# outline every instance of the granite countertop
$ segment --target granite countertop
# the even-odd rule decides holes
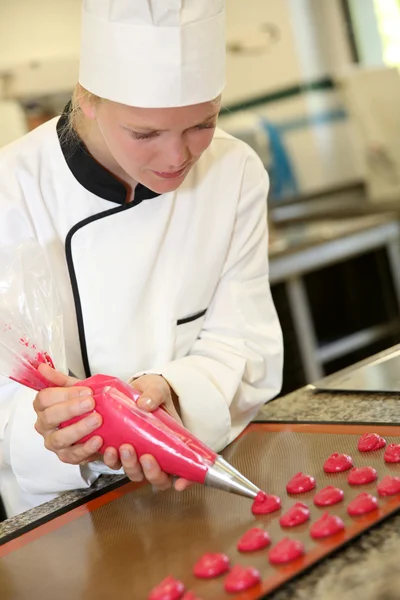
[[[370,393],[361,395],[336,392],[329,393],[323,392],[313,392],[307,386],[267,403],[255,419],[260,421],[309,422],[322,422],[337,423],[348,422],[364,424],[372,423],[387,424],[400,424],[400,402],[396,395],[389,395],[381,393]],[[382,358],[400,349],[399,344],[344,369],[324,379],[328,382],[339,375],[345,375],[357,368]]]
[[[347,547],[269,596],[273,600],[307,600],[311,599],[335,600],[340,596],[341,600],[392,600],[400,598],[400,571],[398,567],[398,556],[400,556],[400,514],[390,518],[361,536]],[[400,423],[400,402],[396,397],[379,394],[367,394],[363,396],[344,394],[315,393],[305,387],[284,397],[275,400],[265,405],[256,420],[270,421],[388,423]],[[72,506],[84,498],[122,482],[122,476],[102,477],[88,490],[65,493],[58,498],[34,509],[10,519],[0,524],[0,538],[27,526],[31,526],[37,521],[68,506]],[[400,349],[398,345],[357,364],[365,364],[396,350]],[[354,366],[341,371],[345,373],[354,368]]]

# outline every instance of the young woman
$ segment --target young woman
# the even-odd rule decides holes
[[[46,252],[62,302],[68,367],[78,379],[100,372],[126,379],[143,394],[138,403],[149,411],[163,403],[191,431],[219,451],[241,432],[263,404],[278,393],[282,382],[282,338],[268,283],[267,191],[269,181],[260,160],[248,146],[215,128],[224,81],[224,4],[222,0],[152,0],[85,0],[83,10],[80,82],[62,117],[48,122],[0,152],[0,244],[17,244],[34,237]],[[103,441],[95,434],[99,417],[87,416],[76,424],[59,431],[59,424],[70,417],[87,413],[94,405],[90,389],[69,387],[77,380],[44,368],[55,387],[36,394],[5,379],[0,389],[1,492],[9,516],[50,499],[62,491],[88,486],[101,474],[121,467],[132,480],[146,479],[159,488],[170,487],[171,481],[150,455],[137,459],[132,445],[108,449],[103,459],[96,454]],[[95,433],[86,444],[75,444],[84,434]],[[176,489],[184,489],[186,481],[175,482]]]

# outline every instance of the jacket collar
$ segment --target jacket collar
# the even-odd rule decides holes
[[[97,196],[109,201],[122,205],[126,203],[127,191],[126,186],[92,157],[82,140],[77,136],[73,136],[66,134],[71,103],[69,102],[66,106],[57,124],[57,133],[62,152],[69,168],[75,178],[83,187]],[[138,183],[135,189],[134,198],[134,205],[138,204],[144,200],[155,198],[161,195]]]

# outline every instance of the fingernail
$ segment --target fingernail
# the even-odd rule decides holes
[[[89,397],[79,403],[82,409],[88,411],[94,408],[94,399]]]
[[[121,449],[121,457],[124,459],[128,459],[132,457],[132,455],[131,451],[127,449],[123,449],[122,451]]]
[[[140,461],[144,469],[149,470],[151,470],[153,467],[152,463],[149,459],[143,458],[145,459],[141,459],[141,461]]]
[[[89,446],[90,448],[95,450],[101,447],[103,441],[98,438],[92,438],[89,442]]]
[[[100,418],[100,416],[96,414],[95,414],[91,416],[90,416],[88,420],[89,425],[94,427],[95,426],[99,426],[101,421]]]
[[[79,396],[93,396],[93,393],[92,389],[88,388],[81,388],[79,391]]]
[[[138,403],[140,408],[144,409],[151,410],[155,408],[155,405],[152,399],[151,398],[143,397],[139,399]]]

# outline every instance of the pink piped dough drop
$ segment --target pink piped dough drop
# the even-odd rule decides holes
[[[193,593],[195,592],[189,591],[182,597],[182,600],[201,600],[198,596]]]
[[[364,467],[355,468],[351,470],[348,476],[348,483],[351,485],[362,485],[370,483],[377,479],[377,471],[372,467],[368,466]]]
[[[304,545],[299,540],[295,540],[288,538],[284,538],[279,542],[270,550],[268,555],[268,559],[271,564],[285,564],[297,559],[304,555],[305,551]]]
[[[245,533],[239,541],[237,545],[237,549],[241,552],[251,552],[259,550],[264,548],[271,544],[271,540],[269,534],[264,530],[260,528],[252,528]]]
[[[358,441],[358,450],[362,452],[366,452],[373,451],[383,448],[386,444],[386,440],[378,434],[374,433],[365,433]]]
[[[185,590],[184,585],[181,581],[175,579],[171,576],[168,576],[156,587],[151,591],[149,597],[148,595],[148,600],[181,600]]]
[[[400,494],[400,477],[393,477],[388,475],[384,477],[377,487],[378,492],[379,496],[389,496],[393,495]]]
[[[253,567],[244,567],[240,565],[235,565],[225,579],[224,586],[225,590],[230,593],[234,593],[246,590],[261,582],[261,577],[259,571]]]
[[[299,472],[287,483],[286,488],[287,492],[292,494],[296,494],[303,493],[310,491],[315,488],[316,483],[314,478],[312,476]]]
[[[200,558],[194,566],[193,571],[194,575],[199,578],[206,579],[213,578],[225,573],[229,570],[229,558],[225,554],[217,553],[206,553]]]
[[[400,462],[400,444],[389,444],[385,450],[384,457],[385,462],[392,463],[396,463]]]
[[[352,500],[348,506],[347,511],[349,515],[354,516],[364,515],[377,509],[378,505],[377,498],[365,492],[361,492],[357,497]]]
[[[281,508],[281,501],[279,497],[274,495],[269,495],[262,491],[260,491],[257,495],[252,505],[252,514],[259,515],[268,514],[277,510]]]
[[[325,538],[336,534],[344,529],[344,523],[338,516],[330,514],[326,511],[318,520],[313,523],[310,529],[310,534],[313,539]]]
[[[314,505],[321,507],[330,506],[335,504],[343,500],[344,496],[343,490],[333,486],[326,486],[316,493],[313,499]]]
[[[323,470],[327,473],[336,473],[343,472],[353,467],[353,462],[351,456],[344,454],[333,453],[325,462],[323,466]]]
[[[279,522],[282,527],[293,527],[304,523],[309,520],[310,516],[310,511],[307,505],[303,503],[299,502],[293,505],[285,514],[281,516]]]

